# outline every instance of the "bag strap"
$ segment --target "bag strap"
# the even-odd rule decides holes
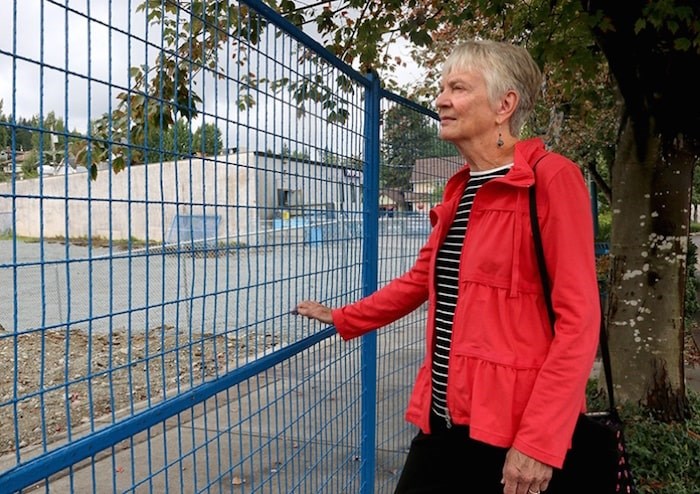
[[[537,212],[535,183],[529,187],[529,194],[530,216],[534,243],[538,266],[543,287],[545,301],[553,335],[555,334],[555,322],[556,318],[551,297],[550,282],[546,267],[543,245]],[[609,409],[611,413],[616,413],[612,377],[611,362],[606,328],[602,310],[602,299],[601,302],[600,335],[599,341],[603,364],[609,403]],[[533,173],[535,172],[537,165],[548,153],[546,153],[537,160],[533,166]]]

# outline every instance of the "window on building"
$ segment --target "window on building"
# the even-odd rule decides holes
[[[295,190],[283,189],[277,189],[277,201],[279,207],[286,207],[299,206],[303,205],[303,190],[299,189]]]

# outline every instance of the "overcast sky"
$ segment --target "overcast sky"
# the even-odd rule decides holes
[[[0,97],[3,101],[3,113],[27,118],[52,111],[66,123],[67,128],[85,132],[89,121],[98,118],[115,104],[117,94],[129,84],[129,68],[153,61],[159,52],[160,32],[146,26],[143,12],[134,12],[142,0],[68,0],[0,0],[2,19],[0,31]],[[237,85],[231,82],[221,82],[209,77],[201,77],[195,89],[203,99],[206,111],[241,125],[228,125],[224,131],[228,147],[270,148],[269,135],[285,134],[293,140],[308,141],[314,146],[327,147],[337,138],[325,135],[326,142],[318,142],[319,134],[327,132],[312,120],[292,118],[290,108],[271,98],[259,102],[253,112],[239,112],[235,104]],[[276,38],[271,31],[263,46],[276,58],[287,59],[289,65],[294,65],[293,45],[287,37]],[[272,77],[284,71],[271,62],[262,62],[253,56],[247,69],[257,71],[258,77]],[[404,83],[419,78],[416,68],[410,68],[398,77]],[[262,134],[248,130],[242,136],[240,128],[261,128],[263,119],[268,132]],[[238,71],[237,65],[224,61],[230,71]],[[396,50],[406,59],[407,49],[397,46]],[[231,54],[224,54],[226,61]]]
[[[66,122],[69,128],[85,129],[88,118],[96,118],[109,109],[109,91],[106,84],[87,84],[86,76],[103,81],[112,80],[115,84],[126,85],[128,49],[123,36],[112,35],[111,45],[108,34],[110,30],[97,22],[87,22],[87,18],[48,1],[34,0],[0,0],[0,9],[3,19],[0,31],[0,97],[4,102],[4,113],[25,117],[53,111]],[[115,27],[125,28],[128,18],[127,9],[129,2],[125,0],[91,2],[89,17],[108,24],[110,15],[108,7],[112,4],[112,22]],[[88,0],[70,0],[70,9],[87,14]],[[142,21],[139,26],[133,25],[131,31],[143,35],[144,27]],[[137,59],[138,54],[132,54],[132,64],[142,63],[144,58]]]

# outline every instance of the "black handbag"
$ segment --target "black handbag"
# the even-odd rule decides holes
[[[618,414],[615,404],[608,341],[603,317],[601,317],[600,336],[600,350],[602,358],[608,397],[608,410],[601,412],[590,412],[579,416],[572,439],[572,447],[567,453],[562,469],[555,469],[548,489],[550,493],[583,494],[632,494],[636,493],[623,432],[623,423]],[[534,184],[529,190],[530,216],[537,260],[542,281],[547,309],[553,334],[555,319],[537,212],[535,189]]]

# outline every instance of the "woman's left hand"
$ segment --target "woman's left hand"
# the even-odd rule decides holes
[[[551,466],[540,462],[522,453],[515,448],[511,447],[507,454],[503,470],[503,474],[504,494],[536,494],[546,491],[552,476],[553,470]]]

